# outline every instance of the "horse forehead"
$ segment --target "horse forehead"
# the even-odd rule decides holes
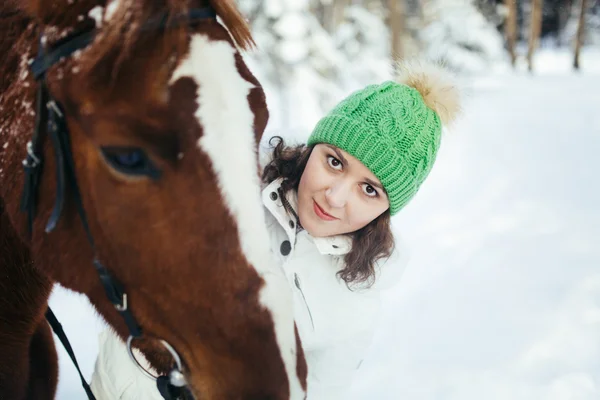
[[[250,103],[248,97],[252,90],[263,90],[246,79],[238,67],[237,50],[231,43],[225,40],[215,40],[205,33],[196,33],[190,37],[187,53],[181,58],[172,71],[167,86],[172,87],[183,78],[189,80],[189,84],[195,86],[195,91],[191,93],[186,91],[185,97],[177,99],[170,96],[170,101],[191,101],[194,118],[201,128],[201,135],[204,135],[208,125],[219,130],[229,126],[229,130],[235,126],[243,125],[242,129],[245,133],[248,128],[242,115],[252,118],[249,126],[254,126],[255,105]],[[234,135],[238,137],[244,135],[238,131]],[[206,113],[207,108],[212,111]],[[226,143],[226,139],[219,142]]]
[[[243,251],[250,264],[260,273],[261,266],[270,264],[269,236],[262,220],[262,204],[260,200],[260,182],[258,176],[254,137],[254,115],[248,100],[248,94],[254,86],[242,77],[236,66],[235,49],[226,41],[211,41],[206,35],[196,34],[191,37],[188,53],[172,73],[171,84],[182,78],[191,78],[196,84],[196,107],[194,117],[202,128],[202,133],[196,145],[211,161],[223,197],[231,215],[237,222],[240,243]],[[254,235],[245,235],[253,231]],[[244,246],[251,243],[256,246]]]
[[[173,85],[179,78],[188,77],[195,81],[198,86],[205,85],[219,88],[219,90],[210,92],[212,99],[218,98],[225,99],[235,93],[239,95],[245,90],[245,96],[255,86],[242,77],[236,65],[236,49],[228,42],[224,40],[211,40],[207,34],[195,34],[190,38],[189,50],[174,70],[169,83]],[[238,90],[240,85],[244,90]]]
[[[283,271],[273,258],[270,248],[270,238],[264,222],[254,131],[254,114],[248,96],[254,85],[243,78],[237,67],[235,47],[225,41],[212,41],[204,34],[197,34],[191,37],[188,53],[175,69],[170,80],[171,85],[181,78],[191,78],[197,84],[195,117],[203,130],[197,144],[200,150],[208,156],[214,169],[221,193],[230,214],[236,222],[241,250],[246,259],[265,283],[259,290],[260,305],[271,313],[276,337],[289,381],[292,398],[302,398],[303,390],[296,373],[296,360],[297,350],[295,336],[291,293]]]

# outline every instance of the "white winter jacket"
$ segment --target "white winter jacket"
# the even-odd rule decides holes
[[[345,235],[322,238],[311,237],[304,229],[297,233],[296,220],[286,212],[278,193],[281,181],[277,179],[262,191],[262,200],[267,211],[265,216],[274,254],[281,262],[293,294],[294,315],[308,366],[308,400],[333,400],[346,398],[352,381],[355,377],[372,339],[380,309],[380,290],[390,286],[399,279],[407,260],[404,247],[398,242],[391,258],[378,264],[376,284],[369,288],[355,288],[351,291],[336,274],[343,266],[343,256],[351,250],[351,238]],[[125,345],[112,331],[107,330],[100,335],[100,350],[92,380],[91,386],[97,400],[161,400],[154,381],[143,375],[128,357]],[[297,209],[296,193],[289,193],[286,198],[292,208]],[[147,367],[147,362],[137,353]]]

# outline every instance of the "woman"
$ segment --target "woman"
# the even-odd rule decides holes
[[[264,189],[262,195],[273,251],[281,262],[294,296],[294,314],[308,365],[308,400],[329,400],[346,398],[353,377],[360,365],[372,338],[380,304],[379,291],[397,280],[404,264],[405,251],[395,243],[390,226],[390,217],[402,209],[417,192],[433,166],[440,143],[442,124],[449,124],[459,112],[458,92],[449,74],[439,66],[426,64],[400,64],[398,81],[369,86],[348,96],[317,124],[306,145],[287,148],[280,137],[263,172]],[[161,399],[152,381],[141,374],[128,358],[123,344],[113,333],[105,332],[101,337],[101,348],[91,385],[98,399]]]

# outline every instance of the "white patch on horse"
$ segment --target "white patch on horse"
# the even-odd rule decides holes
[[[203,129],[203,135],[197,144],[210,158],[218,179],[221,192],[232,216],[236,221],[242,250],[247,260],[264,280],[265,284],[260,293],[261,304],[271,312],[275,327],[275,333],[288,378],[291,399],[304,399],[304,393],[296,372],[296,344],[291,293],[284,273],[271,254],[269,236],[264,222],[254,133],[254,116],[248,102],[248,94],[254,86],[242,77],[236,67],[235,58],[236,50],[226,41],[211,41],[206,35],[196,34],[191,37],[189,54],[174,71],[170,84],[183,77],[192,78],[197,84],[197,108],[195,115]]]
[[[22,106],[25,110],[25,112],[30,113],[28,112],[32,110],[32,103],[27,101],[23,101],[22,104]]]
[[[96,28],[100,28],[102,25],[104,8],[101,6],[94,6],[88,13],[89,18],[93,19],[95,22]]]
[[[107,5],[106,9],[105,20],[107,21],[111,19],[114,15],[120,5],[120,0],[113,0]]]
[[[62,39],[66,37],[72,33],[74,29],[69,27],[61,31],[59,35],[59,38]]]

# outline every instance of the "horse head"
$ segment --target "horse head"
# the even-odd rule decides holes
[[[188,0],[53,0],[30,0],[21,7],[35,23],[28,28],[31,45],[27,49],[32,58],[38,55],[26,80],[43,98],[37,113],[38,129],[62,129],[68,136],[48,139],[42,147],[44,172],[39,183],[37,211],[32,223],[32,254],[37,266],[61,285],[87,295],[93,305],[121,337],[143,353],[157,374],[169,373],[178,355],[186,383],[197,398],[249,399],[300,399],[305,394],[306,366],[293,319],[290,294],[284,274],[272,258],[260,198],[260,183],[256,148],[269,117],[263,89],[244,62],[238,50],[249,49],[253,43],[248,26],[231,0],[198,1]],[[29,148],[29,166],[36,165],[35,144]]]

